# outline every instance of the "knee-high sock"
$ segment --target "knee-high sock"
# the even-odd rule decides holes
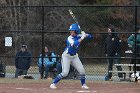
[[[53,81],[54,84],[57,84],[63,77],[60,73]]]
[[[85,74],[80,74],[80,78],[82,86],[84,83],[85,85]]]

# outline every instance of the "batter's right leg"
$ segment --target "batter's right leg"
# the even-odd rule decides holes
[[[67,58],[69,57],[64,55],[66,54],[62,54],[62,58],[61,62],[62,66],[62,73],[61,73],[54,79],[52,85],[51,83],[50,88],[57,88],[55,86],[62,78],[67,76],[69,72],[70,66],[70,62],[71,62],[70,58]]]

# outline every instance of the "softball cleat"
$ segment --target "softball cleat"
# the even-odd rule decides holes
[[[80,88],[85,89],[89,89],[89,88],[86,84],[82,84],[84,85]]]
[[[57,88],[55,84],[51,84],[50,87],[52,89],[56,89]]]

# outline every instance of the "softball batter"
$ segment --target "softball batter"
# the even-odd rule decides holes
[[[62,61],[61,59],[62,69],[62,73],[61,73],[54,79],[52,85],[51,83],[50,88],[55,89],[57,88],[56,85],[62,78],[67,76],[69,72],[70,66],[71,63],[77,70],[80,74],[81,86],[82,84],[81,88],[84,89],[88,89],[90,88],[86,85],[85,80],[85,70],[78,56],[77,52],[79,48],[81,42],[86,38],[92,38],[92,35],[88,34],[86,34],[86,33],[82,31],[83,32],[80,31],[80,27],[79,25],[75,23],[76,24],[72,24],[69,29],[70,33],[70,36],[67,38],[66,43],[67,45],[62,55]],[[82,33],[81,35],[80,32]]]

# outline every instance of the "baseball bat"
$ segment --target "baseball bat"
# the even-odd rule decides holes
[[[78,21],[71,9],[68,10],[70,14],[76,23],[79,25]]]
[[[76,23],[80,26],[78,20],[77,19],[71,9],[68,10],[70,14]],[[81,30],[81,26],[80,28],[81,32],[81,34],[85,34],[85,32]]]

